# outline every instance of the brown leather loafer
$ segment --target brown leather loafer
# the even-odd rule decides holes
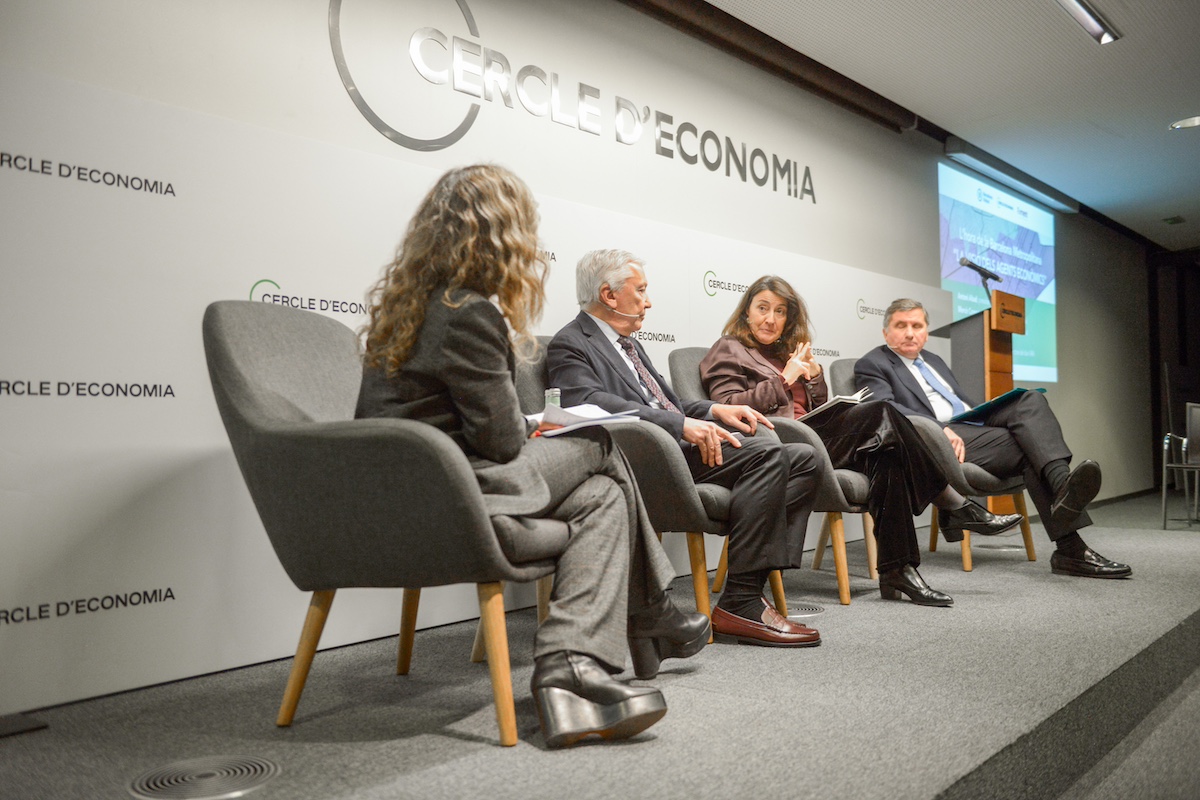
[[[763,599],[764,608],[760,621],[740,617],[718,607],[713,610],[711,622],[716,642],[779,647],[811,647],[821,644],[820,634],[817,630],[791,621],[781,615]]]

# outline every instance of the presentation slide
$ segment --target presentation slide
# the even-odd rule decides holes
[[[990,307],[978,273],[959,264],[963,257],[1001,276],[1002,282],[991,281],[990,287],[1026,298],[1026,334],[1013,337],[1014,380],[1041,383],[1057,381],[1054,217],[1050,212],[1026,200],[1003,191],[944,164],[939,164],[939,215],[942,288],[953,294],[953,320],[958,320]]]

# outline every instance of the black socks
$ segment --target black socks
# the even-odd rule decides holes
[[[745,619],[761,621],[763,605],[762,595],[770,570],[761,570],[752,572],[728,574],[725,587],[717,605],[725,611]]]
[[[1058,551],[1069,557],[1077,558],[1082,556],[1087,547],[1086,543],[1082,539],[1077,532],[1072,531],[1056,540],[1055,543]]]
[[[1044,467],[1042,473],[1044,478],[1052,491],[1057,494],[1067,479],[1070,473],[1068,461],[1061,459],[1050,462]]]

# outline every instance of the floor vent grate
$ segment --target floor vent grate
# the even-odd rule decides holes
[[[824,613],[825,609],[820,606],[809,604],[794,605],[789,604],[788,609],[788,618],[806,618],[815,616]]]
[[[131,782],[128,788],[131,795],[140,800],[221,800],[240,797],[262,786],[279,772],[279,767],[269,760],[252,756],[214,756],[177,762],[144,773]]]

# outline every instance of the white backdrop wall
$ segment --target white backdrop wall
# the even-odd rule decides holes
[[[353,104],[331,54],[330,5],[323,1],[93,2],[6,2],[0,12],[0,199],[0,260],[6,311],[0,318],[0,518],[0,714],[288,655],[292,651],[306,601],[278,568],[239,477],[212,402],[198,334],[203,307],[223,297],[298,303],[357,327],[362,301],[422,194],[445,167],[477,161],[503,162],[525,177],[541,201],[543,239],[553,258],[543,332],[551,333],[574,315],[572,264],[593,247],[626,247],[649,258],[653,307],[643,338],[660,368],[673,347],[711,344],[744,285],[765,272],[782,273],[805,293],[814,314],[823,361],[856,356],[879,341],[879,309],[899,293],[923,297],[941,322],[949,303],[937,285],[936,146],[917,134],[895,135],[779,82],[614,3],[469,0],[477,37],[453,0],[398,3],[345,0],[337,16],[346,64],[360,93],[391,126],[418,138],[442,137],[478,102],[478,116],[462,139],[441,151],[408,150],[379,134]],[[486,47],[508,61],[513,74],[528,64],[558,76],[560,107],[542,117],[525,109],[551,100],[539,77],[527,79],[527,96],[480,98],[420,78],[409,55],[409,36],[422,27],[465,41],[463,89]],[[708,130],[810,173],[809,192],[778,190],[682,159]],[[322,643],[329,646],[395,632],[398,592],[341,592]],[[1107,233],[1085,225],[1068,227],[1090,265],[1117,280],[1139,254]],[[1097,327],[1088,307],[1118,308],[1117,293],[1081,279],[1060,291],[1061,319]],[[473,593],[451,587],[426,593],[419,623],[424,626],[475,616]],[[617,97],[646,114],[641,136],[628,145],[618,140]],[[1086,407],[1091,375],[1064,365],[1063,397]],[[435,42],[422,46],[417,59],[434,70],[452,68],[452,56]],[[1148,487],[1149,468],[1134,463],[1118,486]],[[1133,344],[1107,353],[1119,369],[1137,364]],[[684,134],[656,149],[655,120],[666,134]],[[527,587],[510,587],[512,603],[531,602]],[[1075,312],[1063,296],[1086,283]],[[681,567],[679,536],[666,539]],[[810,579],[831,591],[829,575]]]

